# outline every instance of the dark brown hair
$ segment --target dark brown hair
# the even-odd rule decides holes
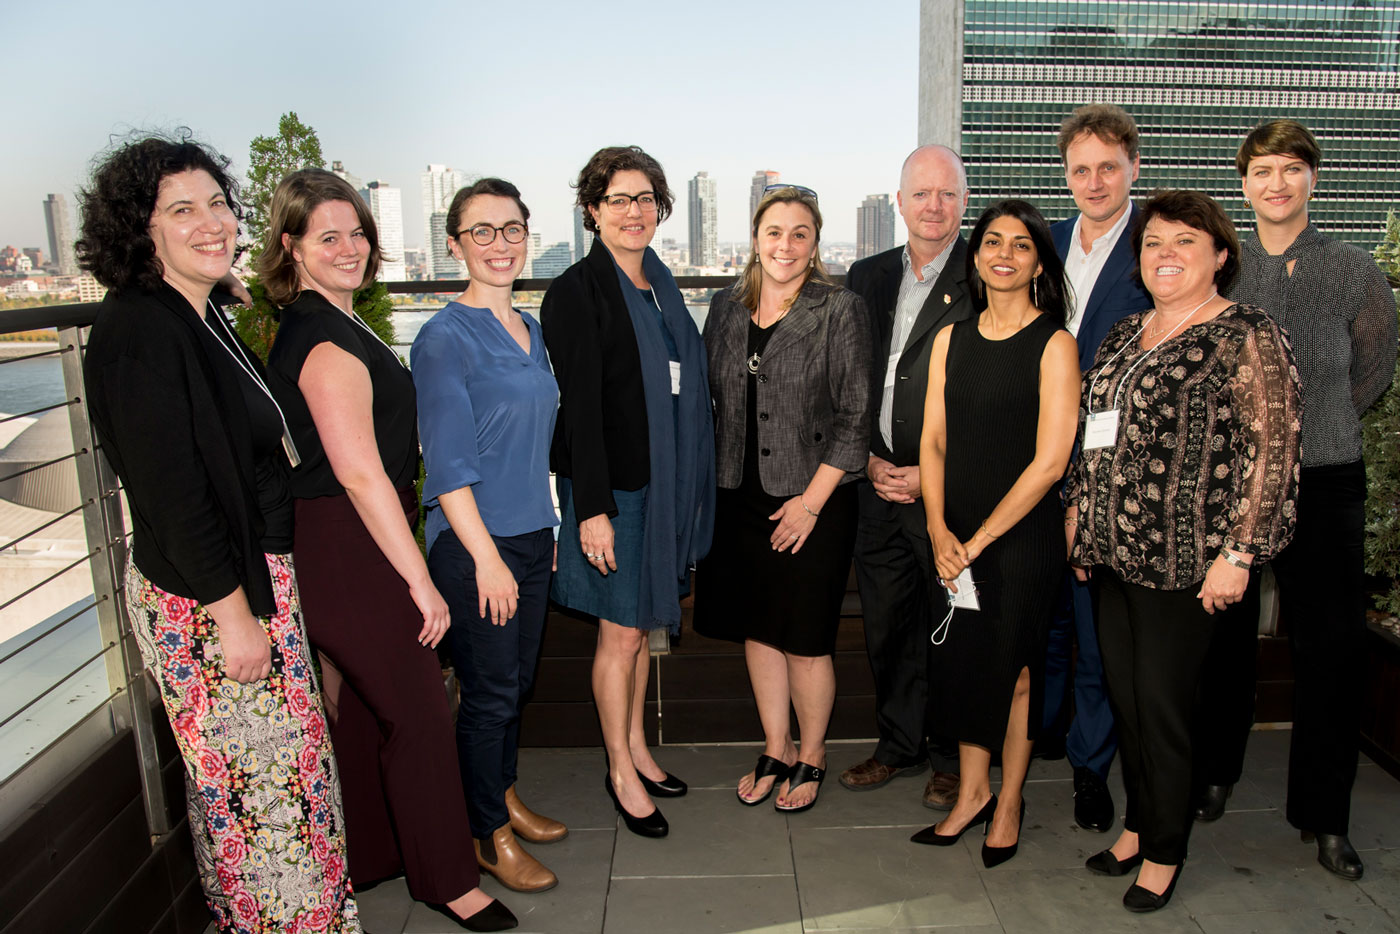
[[[462,232],[460,225],[460,217],[469,201],[477,196],[488,195],[510,198],[514,201],[521,213],[521,219],[528,226],[530,211],[523,201],[517,187],[508,181],[494,177],[484,177],[456,192],[447,211],[445,227],[449,241],[455,240]]]
[[[1121,145],[1131,162],[1139,157],[1139,136],[1135,121],[1126,111],[1116,105],[1101,103],[1094,103],[1077,108],[1062,124],[1057,143],[1063,161],[1067,159],[1067,147],[1083,133],[1090,132],[1104,143]]]
[[[306,235],[310,217],[316,208],[327,202],[344,201],[354,207],[358,222],[370,245],[362,286],[374,280],[383,259],[375,223],[368,206],[348,182],[328,170],[317,168],[305,168],[290,173],[277,186],[270,201],[268,226],[263,249],[256,262],[257,272],[265,288],[268,299],[278,306],[289,304],[301,290],[299,273],[291,248],[283,245],[282,234],[288,234],[294,243]]]
[[[1246,175],[1250,161],[1256,157],[1274,155],[1288,155],[1303,160],[1315,174],[1321,161],[1321,150],[1315,138],[1305,126],[1295,120],[1282,119],[1263,122],[1247,135],[1239,148],[1236,158],[1236,167],[1241,178]]]
[[[1146,226],[1154,218],[1180,223],[1210,235],[1216,252],[1223,249],[1227,252],[1226,260],[1213,276],[1217,290],[1223,294],[1234,280],[1239,268],[1240,244],[1232,221],[1218,203],[1203,192],[1191,190],[1161,190],[1153,193],[1149,201],[1143,205],[1133,230],[1134,256],[1140,259]],[[1140,279],[1140,268],[1133,273]]]
[[[583,210],[582,222],[587,230],[597,233],[598,227],[587,208],[600,204],[614,175],[622,171],[636,170],[646,175],[657,200],[657,222],[662,222],[671,214],[674,200],[659,162],[637,146],[616,146],[602,148],[592,156],[581,170],[573,186],[577,192],[576,202]]]

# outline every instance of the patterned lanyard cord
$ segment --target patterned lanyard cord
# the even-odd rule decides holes
[[[227,341],[218,334],[206,315],[201,318],[216,340],[234,360],[238,366],[260,389],[276,409],[284,430],[284,439],[290,441],[290,431],[283,412],[267,385],[257,373],[236,340]],[[222,327],[227,331],[228,327],[219,310],[210,300],[208,304],[209,311],[220,320]],[[294,447],[286,452],[294,467],[300,458],[294,455]]]

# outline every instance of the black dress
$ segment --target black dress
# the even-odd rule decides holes
[[[934,732],[991,749],[1002,747],[1015,684],[1021,670],[1028,667],[1031,678],[1028,728],[1033,739],[1041,720],[1046,643],[1052,605],[1067,559],[1057,487],[1051,489],[1017,524],[986,548],[971,565],[981,610],[956,610],[943,643],[932,647],[930,727]],[[963,542],[972,536],[1034,458],[1040,405],[1039,385],[1042,354],[1048,342],[1062,327],[1042,314],[1009,338],[994,341],[981,336],[976,318],[953,325],[947,359],[944,392],[947,436],[944,481],[944,511],[947,528]],[[946,607],[942,589],[934,582],[933,606]]]
[[[840,484],[827,501],[811,533],[797,554],[774,551],[769,540],[777,521],[769,518],[791,497],[770,496],[762,487],[758,463],[757,390],[755,373],[748,373],[743,476],[739,488],[717,490],[714,544],[698,570],[694,626],[701,635],[733,641],[753,639],[794,655],[816,657],[833,653],[853,552],[857,512],[854,483]],[[781,322],[764,329],[749,321],[748,354],[761,356]]]

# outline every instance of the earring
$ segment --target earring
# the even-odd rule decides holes
[[[1038,294],[1038,279],[1033,278],[1032,283],[1032,305],[1039,309]]]

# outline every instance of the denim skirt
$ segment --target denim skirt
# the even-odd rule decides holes
[[[632,491],[613,490],[612,495],[619,514],[611,518],[614,534],[614,552],[617,569],[603,576],[583,555],[580,543],[578,519],[574,511],[571,479],[559,475],[557,485],[561,521],[558,540],[558,564],[551,587],[551,598],[562,606],[630,628],[639,628],[638,613],[644,521],[647,501],[647,487]]]

